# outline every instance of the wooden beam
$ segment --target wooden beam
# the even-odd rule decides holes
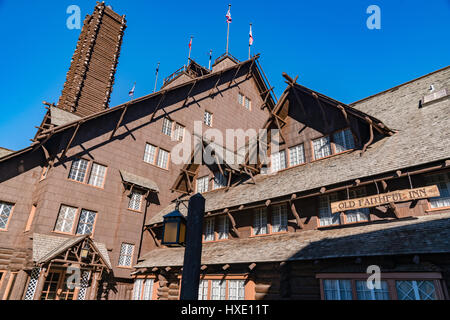
[[[161,243],[160,242],[157,238],[155,233],[154,232],[150,226],[148,229],[154,241],[157,246],[157,247],[161,247]]]
[[[252,69],[255,62],[255,59],[253,59],[251,64],[249,68],[249,70],[246,76],[246,79],[248,79],[252,73]]]
[[[202,265],[200,269],[203,271],[207,269],[209,267],[206,265]]]
[[[156,267],[155,267],[153,269],[152,267],[152,272],[156,272],[160,269]]]
[[[61,156],[61,159],[64,159],[66,155],[66,154],[71,146],[72,143],[75,138],[76,135],[81,125],[81,122],[79,122],[75,128],[75,129],[71,137]]]
[[[182,107],[184,107],[187,103],[191,93],[192,93],[192,92],[194,88],[197,83],[197,80],[195,80],[189,91],[183,104]]]
[[[269,198],[267,201],[266,199],[265,205],[266,207],[270,206],[271,202],[272,202]]]
[[[226,271],[226,270],[230,268],[230,265],[228,264],[224,264],[226,265],[222,266],[222,270]]]
[[[325,187],[321,187],[320,192],[321,194],[322,192],[322,194],[326,192],[327,188]]]
[[[291,211],[295,218],[297,223],[297,226],[301,229],[305,228],[296,209],[296,207],[294,201],[291,200],[290,202],[289,200]]]
[[[217,88],[218,85],[221,79],[221,77],[223,73],[223,71],[222,71],[218,74],[218,78],[214,86],[209,93],[209,96],[211,96]]]
[[[248,268],[251,272],[256,266],[256,263],[253,263],[249,265]]]
[[[234,233],[238,236],[239,239],[240,237],[240,235],[236,227],[236,223],[234,218],[229,211],[226,213],[232,225],[232,229]]]
[[[242,65],[243,64],[240,64],[237,69],[237,70],[234,75],[230,82],[229,83],[228,88],[230,88],[236,77],[238,73],[239,72]]]
[[[366,150],[368,146],[372,143],[374,138],[373,126],[374,125],[370,124],[370,136],[368,141],[364,145],[361,153],[361,157],[362,155]]]
[[[115,127],[111,133],[109,140],[111,140],[116,132],[120,126],[126,113],[128,108],[128,103],[123,109],[120,117]]]
[[[162,94],[160,99],[156,107],[154,112],[153,112],[150,120],[150,124],[152,122],[156,114],[165,98],[167,90],[166,92],[165,90]]]

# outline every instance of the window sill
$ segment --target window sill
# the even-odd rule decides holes
[[[142,211],[135,210],[128,208],[127,207],[127,211],[135,213],[142,214]]]
[[[134,270],[134,268],[130,266],[116,266],[116,268],[128,270]]]
[[[85,182],[81,182],[76,180],[68,179],[67,179],[68,181],[76,183],[87,186],[97,189],[102,190],[104,190],[104,186],[102,187],[95,186],[87,183]]]
[[[258,235],[250,235],[249,238],[254,238],[267,236],[271,236],[275,235],[284,234],[288,233],[288,231],[281,231],[283,232],[269,233]]]
[[[447,206],[445,207],[431,208],[424,211],[427,213],[439,212],[440,211],[450,210],[450,206]]]
[[[169,168],[164,168],[160,167],[155,164],[150,163],[145,161],[146,160],[142,160],[144,163],[158,169],[163,170],[168,172],[169,170]]]
[[[356,150],[356,149],[352,148],[354,149],[350,149],[337,153],[335,153],[331,154],[331,155],[316,159],[314,157],[311,161],[311,163],[315,163],[314,162],[326,159],[332,158],[332,157],[347,153],[349,153]]]

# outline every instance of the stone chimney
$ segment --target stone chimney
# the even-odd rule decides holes
[[[61,109],[71,112],[78,116],[83,117],[96,113],[108,108],[110,97],[114,83],[114,79],[124,32],[126,25],[125,16],[121,16],[114,12],[111,7],[105,5],[104,2],[98,2],[92,15],[87,15],[73,56],[70,68],[67,74],[63,90],[57,106]]]

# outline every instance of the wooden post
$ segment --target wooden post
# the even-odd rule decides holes
[[[202,245],[203,219],[205,211],[205,199],[201,194],[197,193],[189,199],[187,222],[186,229],[186,244],[182,277],[180,300],[198,300],[198,291],[200,276]]]
[[[33,300],[40,300],[46,276],[47,268],[45,267],[43,267],[40,272],[34,295]]]

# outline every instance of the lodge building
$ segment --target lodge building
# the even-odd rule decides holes
[[[159,91],[110,108],[109,101],[127,20],[102,3],[98,3],[93,14],[86,17],[59,102],[46,104],[47,111],[30,146],[17,152],[0,148],[0,299],[51,300],[79,299],[179,300],[184,248],[165,247],[161,242],[163,216],[176,209],[176,201],[200,192],[206,201],[199,300],[284,299],[392,299],[432,300],[450,299],[450,127],[449,108],[450,66],[348,105],[340,102],[301,85],[285,73],[287,87],[278,100],[256,56],[242,62],[229,54],[221,55],[208,70],[193,60],[166,78]],[[252,150],[244,150],[244,163],[237,163],[219,158],[220,152],[238,157],[242,150],[231,150],[205,136],[200,137],[203,153],[211,149],[217,157],[213,163],[174,163],[172,149],[181,142],[189,142],[195,121],[200,121],[204,130],[211,128],[224,132],[228,129],[278,129],[280,146],[275,152],[267,143],[269,161],[247,162]],[[381,270],[381,288],[369,289],[366,285],[368,268],[374,266]],[[377,197],[382,200],[343,211],[339,209],[366,197]],[[68,287],[66,281],[74,269],[80,270],[80,286]],[[408,198],[388,196],[407,192]],[[186,207],[181,203],[178,210],[187,215]]]

